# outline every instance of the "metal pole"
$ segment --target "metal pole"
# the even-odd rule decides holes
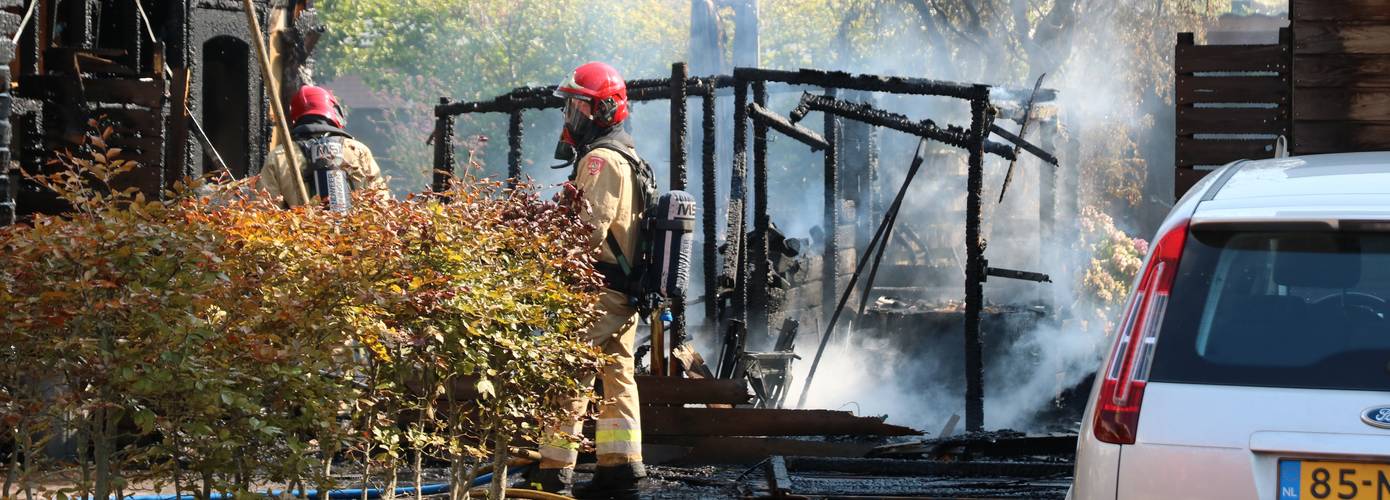
[[[250,36],[253,40],[262,69],[262,80],[269,94],[273,112],[276,116],[276,130],[279,134],[291,172],[300,172],[298,161],[295,156],[287,116],[284,111],[278,87],[275,82],[270,61],[261,34],[260,25],[251,0],[243,0],[243,5],[247,20]],[[295,176],[297,188],[303,200],[310,200],[307,189],[301,177]]]
[[[984,243],[981,233],[982,209],[983,167],[986,140],[994,117],[994,110],[986,98],[971,99],[972,120],[971,124],[967,186],[965,297],[964,350],[966,377],[966,426],[969,431],[983,430],[984,409],[982,347],[980,327],[983,298],[984,264]]]

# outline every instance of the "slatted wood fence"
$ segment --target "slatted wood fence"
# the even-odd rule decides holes
[[[1294,99],[1293,118],[1294,136],[1293,151],[1298,154],[1385,150],[1390,150],[1390,0],[1291,0],[1290,15],[1293,33],[1293,53]]]
[[[1177,107],[1175,194],[1178,198],[1214,168],[1237,159],[1273,157],[1278,136],[1290,136],[1291,80],[1292,60],[1288,42],[1290,34],[1283,29],[1280,44],[1254,45],[1196,45],[1192,33],[1180,33],[1175,52],[1175,102]]]

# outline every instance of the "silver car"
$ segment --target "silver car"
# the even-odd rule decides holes
[[[1180,200],[1160,228],[1094,385],[1079,439],[1075,477],[1069,499],[1303,499],[1390,500],[1390,282],[1390,153],[1352,153],[1237,162],[1211,173]]]

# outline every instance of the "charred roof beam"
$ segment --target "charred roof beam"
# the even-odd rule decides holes
[[[987,85],[969,84],[929,79],[856,74],[851,74],[846,72],[805,69],[794,71],[739,67],[734,69],[734,78],[745,81],[761,81],[865,91],[902,94],[942,96],[970,100],[989,100],[991,87]]]
[[[757,103],[751,103],[748,108],[750,115],[755,122],[765,124],[776,130],[805,144],[815,151],[827,150],[829,146],[828,141],[816,132],[793,123],[784,117],[766,109]]]
[[[960,127],[949,125],[943,129],[931,120],[913,121],[907,116],[878,109],[866,103],[857,103],[805,92],[798,105],[790,114],[790,123],[795,124],[812,111],[828,113],[872,125],[884,127],[947,144],[958,148],[969,149],[971,142],[968,131]],[[985,152],[1011,160],[1016,158],[1011,147],[1005,144],[991,141],[985,141]]]
[[[1059,159],[1054,155],[1048,152],[1040,147],[1029,142],[1015,134],[995,124],[991,125],[991,132],[998,136],[1028,152],[1041,160],[1054,166],[1059,166]]]

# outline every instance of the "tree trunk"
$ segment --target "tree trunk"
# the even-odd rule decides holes
[[[106,409],[99,409],[94,412],[95,416],[94,449],[95,475],[95,498],[106,499],[110,497],[111,490],[110,465],[110,439],[108,435]]]
[[[424,454],[417,443],[414,451],[413,476],[415,487],[415,500],[423,500],[422,486],[422,455]]]
[[[503,500],[505,496],[505,490],[508,474],[509,444],[512,437],[501,431],[494,431],[494,449],[492,479],[489,490],[489,500]]]

